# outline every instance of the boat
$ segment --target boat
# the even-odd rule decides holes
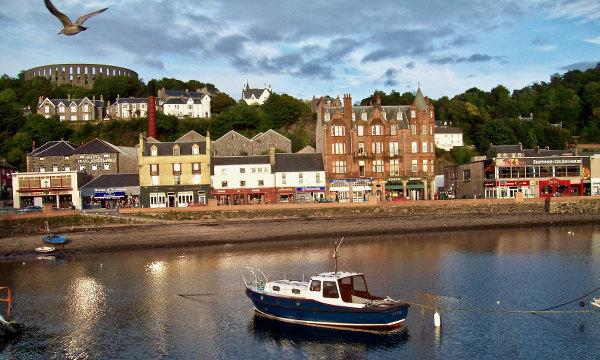
[[[593,301],[590,302],[590,304],[596,306],[596,307],[600,307],[600,298],[594,298]]]
[[[61,245],[66,243],[67,239],[63,236],[55,234],[51,234],[44,237],[43,237],[42,241],[49,244],[61,244]]]
[[[35,251],[39,253],[50,253],[55,251],[55,247],[45,246],[41,247],[39,247],[35,248]]]
[[[252,302],[256,312],[267,317],[287,322],[329,327],[371,330],[391,330],[397,328],[405,321],[410,305],[402,301],[394,300],[389,297],[378,297],[370,294],[363,273],[337,271],[337,251],[342,242],[336,245],[334,253],[335,265],[335,271],[322,273],[311,277],[309,281],[282,279],[269,281],[266,275],[259,269],[251,267],[247,267],[242,270],[242,275],[246,288],[245,292]],[[251,280],[247,281],[246,276]]]

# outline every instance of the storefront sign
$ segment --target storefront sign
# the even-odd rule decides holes
[[[109,187],[107,188],[94,188],[94,191],[97,192],[104,192],[108,193],[117,192],[125,192],[127,188],[123,187]]]
[[[125,196],[125,192],[97,192],[94,194],[94,198],[97,199],[108,199],[121,198]]]
[[[533,159],[533,165],[557,165],[576,164],[581,164],[583,159],[579,158],[562,158],[560,159]]]
[[[498,186],[530,186],[530,181],[528,180],[520,180],[522,181],[514,180],[504,180],[498,182]]]
[[[330,178],[329,183],[340,182],[371,182],[372,180],[372,178],[361,178],[357,179],[331,179]]]
[[[497,185],[495,181],[490,182],[488,181],[489,182],[484,182],[484,187],[495,187]]]
[[[298,187],[297,186],[296,191],[301,192],[306,192],[321,191],[325,191],[325,187]]]

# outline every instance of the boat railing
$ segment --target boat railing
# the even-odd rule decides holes
[[[0,302],[7,302],[6,319],[4,320],[9,321],[10,315],[11,299],[11,295],[10,288],[6,287],[0,287],[0,291],[5,290],[6,290],[7,297],[5,298],[0,298]]]
[[[267,276],[259,269],[251,267],[246,267],[242,269],[241,274],[244,281],[245,286],[250,289],[260,291],[264,290],[264,286],[268,281]],[[247,275],[252,281],[248,281],[246,278]]]

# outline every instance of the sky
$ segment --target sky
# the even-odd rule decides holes
[[[16,78],[20,71],[43,65],[70,63],[106,64],[135,70],[144,82],[165,77],[211,83],[238,101],[245,83],[256,89],[271,85],[274,92],[304,99],[328,95],[334,97],[350,94],[355,103],[377,91],[415,92],[419,86],[424,95],[434,99],[444,96],[452,97],[474,87],[488,91],[500,84],[512,91],[550,79],[551,75],[574,69],[586,70],[600,62],[600,0],[382,0],[374,2],[343,0],[314,1],[308,0],[238,0],[222,1],[200,0],[51,0],[56,8],[74,20],[81,15],[106,7],[107,11],[89,19],[83,24],[90,29],[73,36],[57,35],[63,25],[45,8],[43,0],[0,0],[0,73]]]

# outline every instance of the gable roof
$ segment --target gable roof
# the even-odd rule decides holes
[[[462,130],[460,128],[456,127],[435,127],[435,131],[434,129],[435,134],[462,134]]]
[[[181,142],[145,142],[142,154],[145,156],[151,156],[151,148],[156,146],[157,150],[157,156],[173,156],[173,147],[178,146],[180,150],[180,155],[184,156],[187,155],[192,155],[192,149],[195,144],[199,146],[199,155],[206,155],[206,140],[203,141]]]
[[[274,172],[290,172],[313,171],[324,171],[324,166],[322,156],[320,153],[276,153],[275,156]]]
[[[55,107],[58,107],[61,103],[65,106],[69,106],[74,103],[76,106],[80,106],[84,101],[88,102],[97,108],[104,108],[104,100],[96,100],[95,103],[90,99],[85,97],[81,99],[53,99],[45,98],[42,102],[38,104],[38,108],[44,105],[44,103],[48,102]]]
[[[62,140],[58,141],[49,141],[32,151],[31,155],[40,157],[45,156],[69,156],[73,154],[74,150],[77,146],[69,142]]]
[[[206,138],[195,131],[194,130],[190,130],[185,134],[175,141],[175,142],[179,142],[198,141],[204,141],[207,139]]]
[[[268,155],[255,155],[251,156],[213,156],[211,159],[211,166],[228,165],[236,165],[259,164],[270,164],[270,160]]]
[[[95,138],[87,143],[80,146],[73,151],[74,154],[88,154],[109,153],[116,153],[119,151],[101,139]]]

